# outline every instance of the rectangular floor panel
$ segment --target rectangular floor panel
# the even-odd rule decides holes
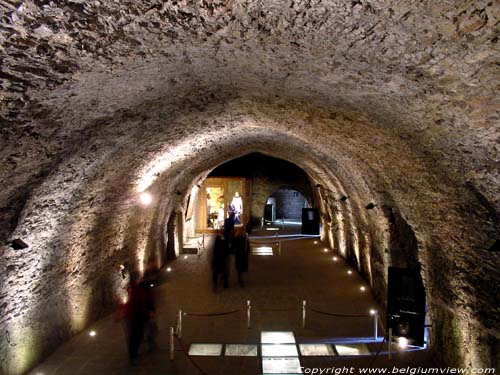
[[[225,356],[250,356],[254,357],[258,355],[258,349],[257,345],[235,344],[226,344],[225,351]]]
[[[297,348],[295,344],[261,344],[262,353],[262,357],[297,357],[298,353]]]
[[[334,345],[337,352],[340,356],[351,356],[368,355],[372,353],[370,351],[366,344],[362,343],[360,344],[341,344],[343,345],[338,344]]]
[[[302,374],[301,369],[300,361],[297,357],[291,358],[268,358],[264,357],[262,360],[263,374]]]
[[[220,356],[222,352],[222,344],[204,344],[199,343],[195,344],[191,344],[188,354],[192,356]]]
[[[327,344],[299,344],[300,351],[302,356],[335,356],[336,354],[331,345]]]
[[[294,335],[292,331],[261,331],[261,344],[285,344],[296,343]]]

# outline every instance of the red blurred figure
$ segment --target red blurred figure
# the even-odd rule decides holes
[[[146,278],[140,279],[137,273],[131,273],[130,278],[130,283],[128,287],[128,302],[124,305],[123,314],[127,330],[128,348],[128,352],[131,363],[135,363],[139,351],[140,345],[143,340],[145,331],[148,330],[148,336],[149,350],[153,350],[155,346],[156,329],[155,316],[155,312],[156,308],[155,303],[154,289],[150,279]]]

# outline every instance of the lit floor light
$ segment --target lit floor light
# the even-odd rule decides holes
[[[96,332],[93,330],[89,332],[89,336],[91,337],[95,337],[96,336]]]
[[[360,291],[364,292],[366,289],[364,286],[361,286],[360,289]]]
[[[153,288],[154,286],[154,284],[150,284],[150,287]]]
[[[318,244],[318,241],[314,241],[314,244]]]
[[[324,252],[328,252],[328,249],[326,248],[324,248]]]
[[[173,271],[172,270],[172,268],[171,267],[167,267],[166,271],[169,272]]]
[[[349,270],[348,269],[347,274],[351,275],[353,273],[351,272],[353,271]]]
[[[408,345],[408,339],[405,337],[399,337],[397,341],[398,341],[398,345],[401,349],[405,349]]]
[[[152,202],[152,195],[146,192],[144,192],[140,194],[139,199],[140,203],[146,206],[150,205]]]
[[[271,247],[266,246],[263,246],[255,248],[252,250],[252,254],[255,255],[272,256],[273,254],[273,248]]]
[[[186,255],[184,255],[184,259],[188,259],[188,256]]]
[[[377,310],[372,309],[369,311],[370,315],[375,315],[377,312]]]
[[[335,256],[331,259],[335,262],[339,261],[337,260],[339,259]]]

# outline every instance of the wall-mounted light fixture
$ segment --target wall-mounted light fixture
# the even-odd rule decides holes
[[[377,205],[371,202],[366,206],[366,209],[370,210],[375,208]]]

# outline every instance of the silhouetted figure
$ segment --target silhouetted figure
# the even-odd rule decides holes
[[[231,247],[231,242],[233,234],[233,230],[235,225],[235,215],[234,211],[230,211],[227,218],[224,221],[224,239],[226,240],[229,250]]]
[[[218,234],[215,240],[212,257],[212,276],[213,290],[216,291],[218,286],[220,276],[222,275],[223,281],[223,285],[226,289],[228,286],[228,266],[227,268],[228,250],[227,242],[220,233]]]
[[[246,230],[244,226],[235,228],[234,233],[234,237],[232,241],[233,246],[233,250],[235,254],[235,264],[238,275],[238,282],[241,287],[245,286],[244,285],[243,273],[248,271],[248,263],[249,249]]]
[[[145,330],[155,315],[155,301],[151,281],[146,279],[140,280],[137,273],[132,273],[128,290],[128,300],[124,307],[124,316],[127,330],[128,348],[128,353],[132,364],[134,364],[138,355],[140,345],[143,340]]]

